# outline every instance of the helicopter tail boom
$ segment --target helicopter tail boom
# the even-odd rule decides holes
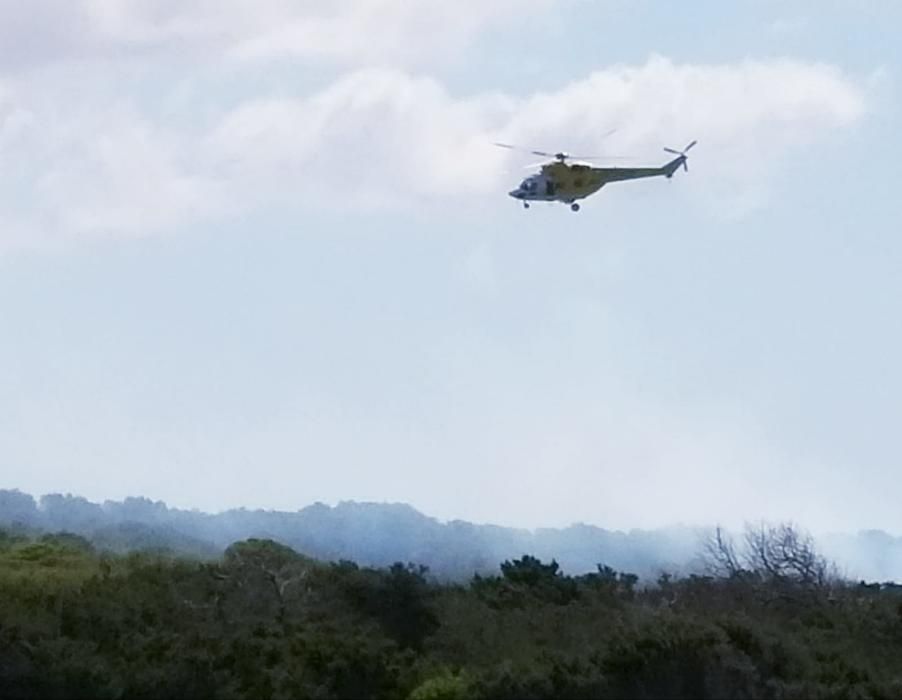
[[[666,177],[669,178],[679,169],[681,165],[684,165],[687,159],[685,155],[681,155],[663,166],[662,169]]]

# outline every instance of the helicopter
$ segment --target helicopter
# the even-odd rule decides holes
[[[666,148],[662,150],[678,156],[660,167],[596,167],[581,161],[602,159],[596,156],[574,156],[565,152],[551,153],[538,150],[520,149],[513,145],[497,142],[493,145],[508,149],[525,150],[534,155],[553,158],[551,162],[542,164],[539,172],[524,179],[518,187],[507,194],[523,202],[523,207],[529,209],[531,201],[561,202],[569,205],[573,212],[580,211],[580,204],[576,201],[590,196],[607,184],[613,182],[660,176],[671,178],[681,165],[688,173],[687,152],[698,143],[694,140],[681,150]]]

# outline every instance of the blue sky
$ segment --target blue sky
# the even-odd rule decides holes
[[[295,509],[317,500],[407,501],[431,515],[534,527],[583,521],[616,528],[790,518],[816,531],[878,527],[902,533],[902,516],[888,497],[897,484],[902,348],[898,168],[901,157],[897,43],[902,8],[887,2],[696,2],[691,12],[671,3],[574,0],[439,4],[378,0],[315,3],[213,1],[42,0],[0,10],[0,484],[37,493],[67,490],[96,500],[139,494],[209,511],[235,506]],[[575,214],[560,205],[521,209],[505,195],[532,159],[492,148],[491,141],[633,156],[652,165],[696,137],[688,176],[607,187]]]

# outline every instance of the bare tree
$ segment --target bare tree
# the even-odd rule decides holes
[[[732,538],[719,524],[706,538],[703,543],[702,560],[707,571],[714,576],[726,578],[732,578],[738,576],[742,570]]]
[[[746,525],[744,559],[747,567],[772,580],[793,582],[811,586],[823,586],[836,576],[835,568],[823,556],[818,553],[813,539],[810,534],[802,532],[789,522],[776,525],[761,523],[755,527]]]
[[[836,569],[827,559],[818,553],[813,538],[790,523],[773,525],[762,522],[756,525],[746,524],[739,550],[731,537],[720,525],[709,535],[703,544],[702,558],[709,572],[713,575],[726,578],[734,578],[744,573],[768,581],[791,583],[814,587],[825,587],[838,577]]]

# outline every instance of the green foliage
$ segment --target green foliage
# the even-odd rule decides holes
[[[558,578],[562,576],[558,563],[554,560],[549,564],[544,564],[536,558],[525,554],[521,559],[502,563],[501,568],[503,578],[511,583],[529,586],[536,586],[546,583],[552,583]]]
[[[444,672],[428,679],[415,688],[409,695],[409,700],[466,700],[472,696],[473,691],[468,680],[465,675],[452,673],[446,669]]]
[[[379,623],[384,633],[403,648],[419,649],[424,639],[438,629],[439,623],[432,607],[432,600],[436,591],[428,585],[425,578],[426,570],[412,565],[395,564],[387,571],[368,568],[362,570],[352,563],[342,562],[334,567],[336,585],[352,608],[359,613]]]
[[[639,588],[635,577],[604,566],[585,576],[567,577],[554,560],[547,564],[530,556],[502,563],[498,577],[475,577],[469,586],[436,585],[422,567],[398,564],[384,569],[317,562],[267,539],[234,543],[219,561],[199,561],[150,552],[115,555],[97,552],[81,537],[65,534],[41,537],[0,532],[0,688],[3,698],[57,697],[366,698],[433,700],[468,698],[895,698],[902,695],[902,592],[898,586],[867,584],[811,587],[807,582],[746,577],[662,577],[654,587]]]
[[[527,608],[533,600],[565,606],[579,596],[577,581],[563,575],[556,561],[552,560],[551,564],[544,564],[536,558],[529,555],[525,555],[517,560],[503,562],[500,567],[503,575],[499,578],[484,578],[476,575],[473,584],[474,589],[492,606],[498,608]]]

